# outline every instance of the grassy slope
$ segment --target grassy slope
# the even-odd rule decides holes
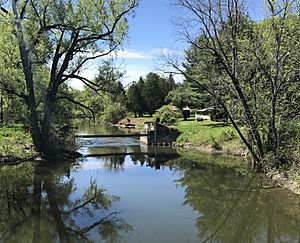
[[[0,127],[0,158],[7,157],[11,157],[21,159],[25,159],[31,157],[35,155],[35,152],[32,145],[31,135],[27,132],[25,132],[23,128],[19,126],[14,126],[12,127]]]
[[[201,122],[193,121],[182,121],[176,126],[173,127],[177,129],[182,133],[177,139],[177,143],[182,144],[188,144],[191,146],[200,147],[198,146],[211,148],[213,147],[218,148],[226,152],[235,154],[245,150],[242,145],[236,132],[233,127],[226,125],[220,122],[205,121]]]

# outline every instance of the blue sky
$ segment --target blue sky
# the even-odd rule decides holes
[[[123,44],[122,49],[118,54],[118,65],[126,71],[125,77],[123,82],[124,86],[133,81],[138,80],[139,76],[144,76],[151,71],[156,72],[157,71],[157,60],[161,51],[181,51],[187,48],[187,44],[176,40],[176,27],[172,22],[179,14],[178,9],[170,5],[171,0],[141,0],[139,6],[135,12],[134,17],[129,16],[129,28],[128,37]],[[83,74],[88,78],[93,78],[97,71],[97,62],[89,65]],[[77,82],[71,85],[79,88],[82,86]]]
[[[127,81],[131,80],[136,80],[139,76],[144,75],[151,71],[157,71],[157,60],[161,51],[183,51],[187,46],[184,42],[177,41],[176,32],[176,27],[172,22],[179,14],[177,9],[170,5],[171,0],[142,0],[136,12],[135,17],[129,20],[129,40],[125,42],[124,49],[133,54],[134,53],[140,54],[139,58],[127,58],[124,63],[127,70]]]
[[[168,52],[179,52],[188,48],[187,44],[178,38],[176,25],[173,23],[177,17],[182,16],[182,10],[170,4],[174,0],[141,0],[138,8],[136,9],[134,17],[129,17],[129,30],[128,37],[123,44],[122,49],[118,54],[118,66],[126,71],[125,77],[122,84],[126,85],[133,81],[138,80],[139,76],[143,76],[152,71],[157,73],[159,54],[161,51]],[[261,5],[263,1],[259,0],[248,0],[248,9],[250,16],[257,20],[261,19],[262,13]],[[92,64],[84,71],[84,75],[88,78],[93,78],[97,72],[97,64],[96,62]],[[75,87],[80,88],[80,83],[75,83]],[[177,81],[182,78],[177,77]]]

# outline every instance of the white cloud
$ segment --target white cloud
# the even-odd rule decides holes
[[[101,52],[91,53],[90,53],[86,56],[91,57],[93,57],[107,53],[109,53],[109,54],[103,56],[102,58],[106,58],[109,57],[113,58],[130,59],[150,59],[152,58],[151,53],[149,53],[133,50],[128,50],[118,50],[112,51],[110,54],[108,49]]]
[[[183,58],[183,51],[175,49],[165,48],[158,48],[147,51],[125,50],[119,50],[112,53],[108,55],[117,59],[116,65],[120,64],[120,68],[126,71],[125,76],[122,83],[125,86],[134,81],[138,81],[139,77],[144,77],[150,72],[158,72],[159,68],[156,67],[161,67],[164,65],[158,61],[162,55],[170,57],[171,56],[175,56],[178,58]],[[80,74],[84,77],[91,80],[97,75],[98,65],[101,65],[99,61],[93,60],[91,62],[87,63],[84,70],[82,70]],[[71,86],[77,89],[82,89],[83,85],[81,81],[73,80],[69,82]],[[182,77],[178,76],[174,76],[176,81],[182,81]]]
[[[151,53],[152,55],[157,57],[158,56],[177,56],[179,57],[184,55],[184,51],[176,49],[164,48],[158,48],[151,50]]]
[[[127,59],[151,59],[151,56],[144,52],[141,52],[133,50],[120,50],[113,53],[113,54],[115,57]]]

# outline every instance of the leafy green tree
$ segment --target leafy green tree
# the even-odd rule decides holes
[[[166,79],[162,77],[155,73],[150,73],[146,76],[144,89],[143,91],[143,95],[145,99],[146,106],[146,110],[150,115],[151,116],[154,114],[156,110],[165,104],[166,104],[165,99],[169,92],[174,88],[175,84],[173,79],[172,78]]]
[[[1,74],[0,81],[0,101],[1,117],[0,122],[3,124],[7,124],[23,122],[26,123],[27,119],[27,115],[26,106],[23,102],[23,93],[19,96],[15,96],[17,90],[21,93],[24,88],[24,80],[21,71],[18,66],[19,57],[15,41],[11,35],[11,31],[10,27],[6,25],[3,21],[0,21],[0,28],[1,32],[0,39],[0,70]]]
[[[126,101],[125,91],[121,82],[123,74],[114,68],[113,64],[109,61],[104,61],[103,64],[99,68],[98,73],[93,82],[97,84],[98,88],[96,89],[87,85],[85,86],[83,91],[78,91],[77,93],[79,103],[82,107],[78,115],[80,117],[92,119],[95,121],[99,121],[109,123],[115,123],[125,117],[126,113],[126,106],[124,105]]]
[[[145,109],[144,108],[144,102],[145,104],[144,98],[142,94],[142,90],[141,86],[143,85],[139,84],[139,82],[143,82],[143,80],[141,78],[138,83],[135,83],[132,84],[128,87],[126,95],[127,100],[127,104],[128,110],[134,112],[136,118],[138,113],[140,117],[142,115]]]
[[[182,85],[180,85],[175,89],[170,91],[166,97],[166,101],[168,101],[174,106],[175,106],[180,109],[185,121],[187,118],[186,114],[187,113],[183,112],[183,108],[187,106],[191,108],[203,108],[208,105],[209,107],[209,103],[205,103],[201,98],[201,97],[198,92],[193,91],[190,87],[186,87]]]
[[[61,155],[61,147],[55,145],[56,142],[52,130],[54,108],[61,85],[72,79],[77,79],[92,87],[98,88],[97,84],[83,77],[80,72],[83,66],[91,60],[105,56],[112,52],[122,43],[128,27],[126,17],[138,4],[136,0],[111,1],[92,1],[88,0],[68,1],[47,0],[37,1],[21,1],[11,0],[10,4],[0,5],[6,22],[12,31],[11,37],[16,45],[18,51],[20,71],[24,84],[21,90],[13,89],[13,93],[22,98],[28,107],[32,138],[36,149],[43,154],[45,158],[50,159]],[[47,83],[43,92],[43,102],[39,103],[36,96],[38,92],[37,85],[40,78],[39,69],[48,67]],[[37,112],[41,109],[42,113]]]
[[[125,118],[127,111],[126,107],[122,104],[118,102],[114,103],[109,102],[105,107],[105,108],[100,118],[101,120],[107,123],[111,123],[115,124],[122,119]]]
[[[195,37],[190,34],[194,32],[186,26],[184,34],[191,46],[187,53],[188,70],[169,60],[168,64],[183,74],[188,82],[192,83],[199,88],[199,92],[206,92],[222,108],[252,156],[254,161],[254,167],[261,170],[266,168],[265,157],[274,156],[273,167],[281,163],[289,163],[290,159],[284,159],[282,152],[286,147],[283,137],[285,124],[291,124],[300,120],[296,112],[284,112],[295,106],[288,106],[284,101],[288,94],[297,102],[299,94],[296,87],[299,87],[299,78],[298,65],[299,55],[297,46],[299,22],[299,17],[294,14],[296,10],[295,1],[267,1],[266,11],[269,18],[257,24],[249,18],[245,12],[243,1],[219,1],[209,0],[201,1],[179,0],[177,4],[190,12],[190,20],[184,23],[196,22],[200,27],[200,33]],[[282,117],[288,113],[293,114],[283,121]],[[241,125],[246,128],[241,130]]]

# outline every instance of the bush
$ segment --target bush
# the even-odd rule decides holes
[[[177,124],[178,120],[178,118],[180,115],[180,113],[176,111],[174,111],[170,105],[167,105],[163,106],[158,110],[157,111],[154,115],[154,117],[159,118],[160,118],[160,122],[165,125],[169,125],[168,126]]]
[[[127,111],[125,106],[117,102],[118,103],[112,103],[106,106],[106,107],[103,113],[100,118],[100,120],[106,123],[111,123],[115,124],[116,123],[122,119],[125,118]]]

